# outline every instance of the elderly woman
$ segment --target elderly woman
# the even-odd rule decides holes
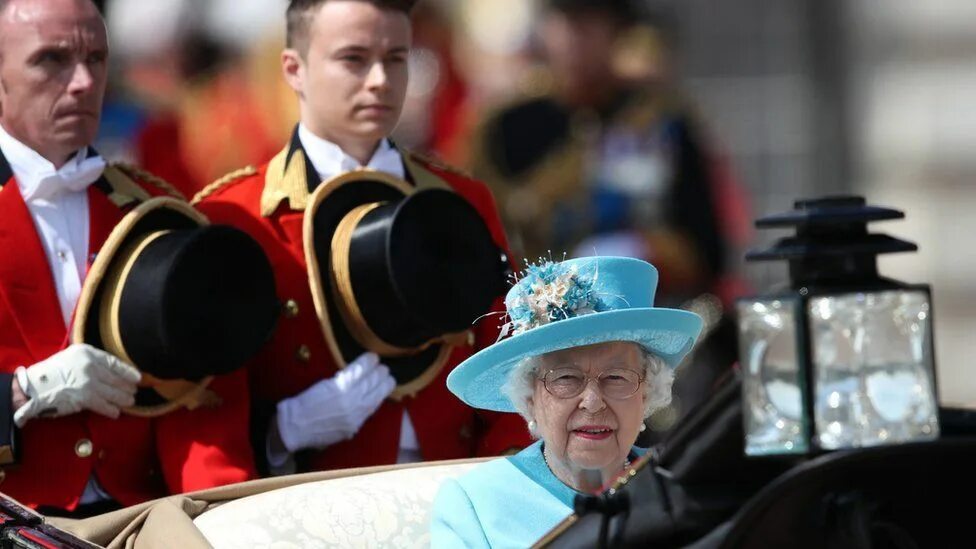
[[[652,307],[658,274],[652,265],[636,259],[597,257],[531,266],[506,296],[511,337],[485,349],[458,366],[447,379],[450,390],[469,405],[483,409],[521,413],[531,433],[540,440],[518,454],[482,464],[469,473],[442,486],[435,502],[431,533],[433,547],[528,547],[570,514],[576,494],[598,492],[615,479],[642,450],[633,446],[647,416],[670,401],[672,370],[691,349],[701,329],[701,318],[690,312]]]

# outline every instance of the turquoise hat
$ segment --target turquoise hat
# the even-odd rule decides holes
[[[635,341],[674,369],[692,348],[702,328],[702,317],[689,311],[652,307],[658,279],[657,270],[649,263],[636,259],[620,257],[588,257],[529,266],[508,293],[505,300],[509,322],[503,326],[502,336],[512,335],[480,351],[463,362],[450,373],[447,380],[448,388],[465,403],[476,408],[515,413],[515,407],[501,391],[511,370],[523,359],[563,349],[613,341]]]

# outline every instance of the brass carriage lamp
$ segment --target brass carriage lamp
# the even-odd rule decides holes
[[[795,228],[795,235],[779,239],[768,249],[747,253],[748,261],[781,260],[789,261],[789,287],[737,302],[746,454],[751,455],[802,454],[841,449],[894,444],[935,439],[939,436],[930,286],[909,284],[878,276],[876,255],[917,250],[916,244],[866,230],[869,222],[904,218],[901,211],[867,205],[862,197],[845,196],[797,201],[793,211],[758,219],[758,228]]]

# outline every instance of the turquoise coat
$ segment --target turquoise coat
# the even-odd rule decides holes
[[[560,481],[549,469],[542,455],[542,441],[538,441],[516,455],[487,462],[459,478],[447,480],[441,487],[435,500],[432,514],[431,545],[435,548],[524,548],[530,546],[572,513],[573,502],[577,492]],[[635,452],[643,454],[643,450],[635,448]]]
[[[562,483],[548,468],[542,455],[542,442],[538,441],[514,456],[487,462],[459,478],[447,480],[441,487],[434,503],[431,532],[431,543],[434,548],[464,547],[471,548],[527,548],[572,513],[573,500],[577,492]]]

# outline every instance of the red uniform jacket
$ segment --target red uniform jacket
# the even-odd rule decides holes
[[[152,420],[124,415],[115,421],[88,411],[58,418],[30,420],[18,434],[13,426],[10,393],[12,373],[18,366],[31,366],[66,347],[67,334],[48,262],[39,236],[7,162],[0,153],[0,345],[0,417],[0,448],[0,491],[32,507],[47,506],[73,510],[93,473],[102,487],[122,505],[130,505],[161,496],[247,480],[256,474],[247,429],[249,403],[244,370],[215,380],[210,387],[224,399],[222,405],[213,409],[181,410]],[[89,261],[125,213],[113,200],[126,191],[104,176],[88,189],[90,221]],[[110,167],[105,172],[129,178],[129,184],[141,178],[134,172]],[[139,181],[138,186],[151,195],[162,194],[159,187]]]
[[[291,161],[305,156],[290,154],[302,148],[297,138],[268,165],[242,170],[210,185],[194,199],[194,204],[214,222],[230,224],[245,231],[261,243],[274,268],[279,300],[293,303],[280,320],[272,340],[249,368],[255,415],[255,446],[261,458],[268,420],[277,401],[297,394],[321,379],[332,377],[337,371],[315,312],[308,281],[302,239],[303,212],[308,193],[319,182],[313,167],[306,159],[303,166]],[[400,402],[388,400],[365,422],[356,436],[320,451],[303,452],[298,461],[301,469],[319,470],[395,463],[398,455],[402,413],[406,408],[414,426],[423,460],[435,460],[499,454],[512,449],[519,449],[531,442],[523,420],[515,414],[485,414],[468,407],[447,390],[446,377],[450,370],[477,350],[496,341],[498,316],[478,322],[475,346],[458,346],[437,378],[414,397],[406,397]],[[404,158],[409,180],[415,185],[434,180],[434,185],[447,185],[469,201],[485,219],[498,246],[508,248],[492,196],[483,184],[406,153]],[[267,203],[266,184],[296,190],[294,181],[281,186],[282,170],[290,177],[301,178],[302,192],[276,203]],[[500,295],[495,308],[503,306]],[[262,213],[262,193],[266,200]]]

